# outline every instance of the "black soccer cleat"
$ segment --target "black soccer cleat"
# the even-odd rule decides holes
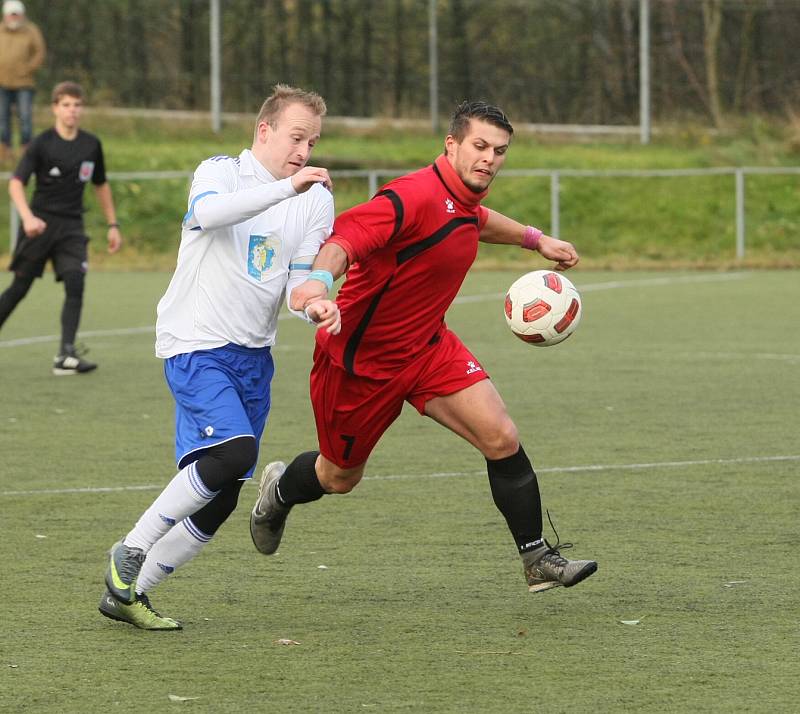
[[[82,358],[87,350],[77,350],[73,347],[67,347],[63,352],[55,357],[52,370],[53,374],[57,376],[64,376],[87,373],[96,369],[98,365]]]

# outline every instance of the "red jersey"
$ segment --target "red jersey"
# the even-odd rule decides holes
[[[477,254],[479,232],[488,218],[488,211],[479,204],[487,192],[475,193],[466,187],[445,156],[440,156],[433,165],[389,182],[369,201],[342,213],[335,221],[332,235],[328,240],[346,251],[349,261],[347,277],[336,299],[341,312],[342,328],[338,335],[317,331],[317,343],[328,353],[335,364],[352,374],[378,379],[389,378],[427,347],[436,343],[445,327],[444,318]]]

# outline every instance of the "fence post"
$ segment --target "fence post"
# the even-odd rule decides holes
[[[378,172],[370,170],[368,174],[368,193],[369,191],[368,199],[372,198],[377,192],[378,188]]]
[[[221,27],[220,0],[211,0],[210,6],[210,95],[212,126],[213,133],[219,133],[222,125],[221,114],[222,101],[221,96],[222,92],[221,77]]]
[[[736,213],[736,255],[737,259],[743,259],[745,252],[745,178],[743,169],[737,168],[735,171]]]
[[[559,237],[560,229],[560,177],[558,171],[552,171],[550,178],[550,198],[551,208],[550,206],[551,219],[550,234],[554,237]]]

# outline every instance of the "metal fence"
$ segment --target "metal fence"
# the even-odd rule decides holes
[[[800,167],[719,167],[700,169],[587,170],[577,169],[504,169],[503,177],[534,178],[550,178],[550,235],[559,237],[561,220],[560,183],[561,178],[636,178],[641,179],[671,177],[679,178],[686,177],[730,175],[734,180],[731,188],[735,197],[735,213],[732,219],[735,224],[735,253],[738,260],[745,256],[746,240],[746,176],[751,175],[800,175]],[[368,187],[365,199],[376,193],[383,180],[406,174],[414,170],[371,169],[367,170],[343,170],[331,171],[332,178],[362,178],[367,180]],[[110,172],[106,175],[110,181],[118,180],[141,181],[185,178],[188,184],[192,180],[193,172],[179,171],[154,171],[150,172]],[[18,231],[19,219],[12,203],[9,210],[10,249],[13,253]],[[9,173],[0,173],[0,179],[6,180],[11,177]]]

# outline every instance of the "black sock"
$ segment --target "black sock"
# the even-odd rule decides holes
[[[66,354],[74,351],[75,338],[80,320],[85,277],[83,273],[76,271],[72,271],[64,274],[65,298],[61,315],[62,338],[60,354]]]
[[[2,325],[20,301],[24,298],[31,286],[34,279],[33,277],[15,275],[14,279],[9,287],[0,296],[0,327]]]
[[[529,459],[520,444],[519,452],[506,458],[495,460],[486,459],[491,491],[495,504],[505,518],[520,553],[535,549],[542,543],[542,521],[541,502],[537,478]]]
[[[289,506],[316,501],[326,494],[316,475],[315,465],[319,451],[310,451],[298,455],[288,466],[278,483],[278,492],[279,498],[284,505]]]
[[[206,535],[213,536],[235,509],[238,503],[239,493],[244,481],[238,479],[225,485],[210,502],[189,517],[194,525]]]

